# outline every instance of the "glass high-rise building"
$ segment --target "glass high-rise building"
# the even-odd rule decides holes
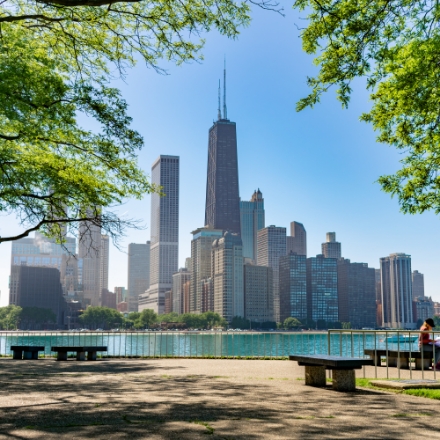
[[[151,234],[150,257],[150,286],[147,292],[139,297],[138,310],[151,309],[160,314],[164,313],[165,307],[165,292],[172,290],[172,275],[178,271],[179,205],[179,156],[162,155],[152,164],[151,181],[162,188],[163,196],[153,192],[151,199]]]
[[[265,227],[265,221],[264,200],[261,192],[259,189],[253,193],[250,201],[240,201],[240,212],[241,236],[243,243],[243,257],[248,258],[256,262],[257,260],[257,231]]]
[[[408,328],[412,329],[416,328],[413,311],[413,305],[411,263],[411,256],[403,253],[395,253],[380,259],[381,278],[382,310],[382,326],[393,328]]]
[[[224,230],[240,235],[241,231],[240,224],[240,206],[239,189],[237,144],[236,123],[231,121],[227,118],[226,103],[226,94],[224,94],[223,113],[221,115],[220,106],[220,98],[219,100],[218,119],[210,129],[209,134],[207,175],[205,215],[205,225],[211,228]]]
[[[280,322],[279,274],[279,258],[286,255],[286,227],[278,227],[271,225],[258,231],[257,240],[258,251],[257,252],[257,264],[263,266],[268,266],[272,268],[273,272],[273,293],[274,303],[273,307],[274,319],[276,322]]]
[[[259,323],[268,322],[273,322],[273,273],[272,268],[265,266],[259,266],[248,263],[244,265],[244,286],[245,308],[245,318],[253,322]]]
[[[306,255],[297,255],[291,251],[287,256],[282,256],[279,260],[279,284],[280,306],[280,322],[283,322],[286,318],[291,317],[296,318],[304,324],[307,319],[307,308]]]
[[[328,322],[336,322],[339,320],[338,309],[338,294],[337,271],[337,260],[334,258],[325,258],[322,254],[315,257],[307,258],[306,263],[308,313],[309,319],[315,321],[322,320]]]
[[[130,243],[128,246],[128,273],[127,296],[126,300],[128,304],[128,312],[134,312],[138,311],[138,302],[139,296],[145,293],[150,288],[150,240],[145,243]]]
[[[37,231],[34,237],[23,238],[12,242],[11,251],[11,274],[12,272],[12,267],[24,265],[34,267],[52,267],[58,269],[61,274],[61,280],[64,296],[69,292],[78,290],[79,286],[82,282],[78,269],[81,262],[76,255],[76,239],[72,237],[65,237],[66,242],[62,244],[57,244],[54,239],[49,239]],[[10,305],[15,303],[10,295]]]

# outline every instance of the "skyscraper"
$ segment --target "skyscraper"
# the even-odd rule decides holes
[[[297,255],[291,251],[287,256],[281,256],[279,260],[279,281],[280,303],[280,322],[283,322],[286,318],[291,317],[296,318],[304,324],[307,319],[307,306],[306,263],[306,255]]]
[[[315,257],[307,258],[306,262],[308,313],[309,318],[316,322],[320,320],[328,322],[336,322],[339,320],[338,315],[337,265],[336,258],[325,258],[322,254]]]
[[[412,273],[412,282],[413,298],[414,300],[418,298],[419,297],[424,297],[424,275],[415,269]]]
[[[78,257],[83,260],[82,269],[82,284],[85,305],[100,306],[101,288],[101,228],[97,225],[88,221],[84,221],[79,224]],[[99,209],[87,208],[87,216],[92,217],[96,215]]]
[[[351,322],[351,328],[361,328],[365,327],[372,328],[376,327],[376,293],[375,268],[369,268],[367,263],[351,263],[350,260],[341,258],[337,260],[339,316],[339,322]]]
[[[151,199],[151,236],[150,259],[150,287],[147,292],[139,297],[139,311],[143,309],[151,309],[160,314],[164,313],[165,305],[165,292],[172,289],[172,276],[178,269],[179,203],[179,156],[162,155],[153,163],[151,177],[152,183],[162,187],[163,196],[153,192]]]
[[[279,274],[279,258],[286,255],[286,228],[271,225],[258,231],[257,246],[258,246],[257,257],[258,257],[257,264],[263,266],[268,266],[272,268],[273,272],[273,293],[274,303],[273,307],[274,319],[276,322],[280,322]]]
[[[403,253],[395,253],[380,259],[382,299],[382,317],[383,321],[382,326],[393,328],[410,328],[412,329],[416,327],[413,314],[412,296],[411,260],[411,256]]]
[[[184,313],[184,287],[186,282],[190,281],[191,277],[191,273],[185,268],[180,268],[178,272],[173,275],[172,302],[173,300],[172,311],[180,314]]]
[[[323,254],[325,258],[341,258],[341,243],[337,242],[336,241],[336,233],[334,232],[328,232],[326,235],[326,242],[322,244],[322,254]]]
[[[72,237],[65,237],[66,242],[61,245],[56,243],[54,239],[49,239],[37,231],[34,237],[23,238],[12,242],[11,251],[11,272],[13,266],[17,266],[24,265],[38,267],[40,266],[57,268],[61,273],[61,281],[64,295],[67,295],[67,291],[77,290],[79,281],[78,268],[78,260],[76,257],[76,239]]]
[[[203,228],[199,228],[192,232],[193,236],[191,243],[191,273],[190,296],[190,313],[203,313],[208,306],[213,301],[202,301],[202,292],[204,280],[210,278],[212,274],[211,265],[212,244],[215,239],[223,237],[223,232],[222,230],[207,227]]]
[[[231,121],[227,118],[226,101],[226,70],[224,73],[224,89],[223,114],[221,114],[220,105],[220,86],[219,89],[219,98],[218,119],[210,129],[209,134],[207,178],[205,214],[205,225],[215,229],[225,230],[240,235],[241,231],[240,224],[240,209],[239,188],[238,169],[237,146],[236,123]]]
[[[11,288],[11,299],[10,303],[22,307],[34,307],[50,309],[55,313],[56,319],[55,328],[64,328],[67,306],[63,294],[60,278],[60,273],[58,269],[51,267],[30,267],[24,265],[20,266],[12,266],[10,286]]]
[[[265,266],[259,266],[248,263],[244,265],[244,285],[245,307],[245,318],[253,322],[263,323],[264,322],[273,322],[273,273],[272,268]]]
[[[298,222],[294,221],[290,223],[290,236],[287,236],[287,248],[286,246],[287,256],[291,252],[295,253],[298,255],[307,255],[307,236],[306,231],[303,224]]]
[[[101,247],[100,270],[100,284],[101,296],[104,289],[108,291],[109,264],[109,239],[108,235],[101,235]]]
[[[241,236],[243,243],[243,257],[251,259],[255,262],[257,261],[257,231],[265,227],[265,221],[264,200],[261,192],[259,189],[253,193],[250,201],[240,201],[240,212]]]
[[[236,316],[244,317],[244,301],[243,268],[242,243],[240,236],[226,231],[222,237],[217,239],[212,243],[212,278],[214,302],[214,312],[218,313],[229,322]]]
[[[138,311],[138,302],[139,296],[145,293],[150,288],[150,240],[145,243],[130,243],[128,246],[128,273],[127,296],[126,300],[128,304],[128,312],[134,312]]]

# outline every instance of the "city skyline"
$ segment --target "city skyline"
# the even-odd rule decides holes
[[[299,113],[294,111],[295,102],[307,93],[304,76],[313,74],[312,58],[302,52],[294,24],[300,21],[290,10],[285,10],[286,18],[258,10],[251,26],[244,30],[237,41],[230,41],[215,34],[206,35],[205,62],[175,67],[164,64],[171,75],[160,75],[141,66],[128,73],[127,83],[117,82],[130,106],[129,111],[134,120],[134,126],[144,136],[146,145],[139,157],[143,168],[149,173],[149,166],[158,155],[167,152],[181,156],[181,211],[179,252],[179,267],[183,267],[185,258],[190,256],[191,231],[200,226],[204,210],[207,152],[206,129],[216,117],[217,81],[225,52],[228,59],[228,89],[229,117],[237,122],[240,171],[240,195],[245,201],[257,187],[264,193],[266,225],[274,224],[288,228],[291,221],[301,222],[308,232],[308,257],[319,254],[326,231],[336,231],[344,256],[354,262],[364,262],[377,269],[380,258],[391,253],[403,252],[412,256],[412,267],[425,275],[425,295],[440,300],[437,248],[438,217],[431,213],[412,216],[400,214],[397,202],[382,192],[375,182],[379,176],[393,171],[398,167],[399,154],[391,148],[377,143],[371,126],[358,121],[359,114],[368,110],[368,97],[358,82],[353,85],[355,91],[348,111],[343,111],[331,92],[314,109]],[[145,243],[150,237],[150,195],[139,201],[131,201],[122,206],[120,212],[143,220],[147,229],[130,231],[121,242],[122,252],[110,245],[109,286],[127,286],[127,248],[129,243]],[[2,305],[7,301],[11,244],[5,243],[0,246],[0,287]],[[3,227],[17,223],[14,217],[1,217]]]

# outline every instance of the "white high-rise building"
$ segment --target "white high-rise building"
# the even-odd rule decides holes
[[[240,201],[240,213],[241,235],[243,246],[243,257],[253,260],[253,262],[257,262],[257,234],[259,230],[265,227],[265,221],[264,200],[261,191],[259,190],[254,192],[250,201]]]
[[[207,298],[203,295],[204,287],[204,281],[212,276],[211,260],[212,246],[214,240],[223,236],[223,231],[206,227],[204,228],[199,228],[192,232],[193,236],[191,243],[191,270],[190,301],[189,307],[191,313],[202,313],[213,309],[212,292],[208,292]]]
[[[224,318],[229,322],[236,316],[244,317],[244,298],[242,241],[239,235],[225,232],[223,236],[214,240],[212,246],[211,262],[213,293],[214,311]]]
[[[184,313],[184,291],[186,283],[191,280],[191,273],[185,268],[180,268],[178,272],[173,275],[172,301],[173,301],[172,311],[180,314]]]
[[[382,326],[393,328],[408,328],[412,329],[416,328],[416,323],[414,322],[412,290],[411,256],[403,253],[395,253],[380,259],[381,279],[382,313]]]
[[[150,257],[150,286],[147,292],[139,297],[139,311],[146,309],[151,309],[160,314],[164,313],[165,305],[165,292],[172,289],[172,276],[178,269],[179,205],[179,156],[162,155],[152,164],[151,182],[161,187],[163,196],[153,192],[151,199],[151,234]]]

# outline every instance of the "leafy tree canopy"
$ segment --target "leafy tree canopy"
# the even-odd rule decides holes
[[[178,63],[201,59],[202,33],[215,29],[225,36],[234,38],[250,20],[250,6],[248,1],[221,0],[142,0],[3,0],[0,7],[0,212],[17,215],[23,228],[21,234],[0,236],[0,243],[22,237],[37,229],[62,240],[63,231],[58,222],[65,222],[75,231],[80,220],[87,220],[103,229],[114,238],[123,232],[124,226],[134,226],[134,222],[128,219],[121,220],[110,208],[129,197],[140,198],[147,192],[160,190],[150,184],[137,162],[137,154],[143,143],[142,137],[131,128],[126,104],[118,90],[109,86],[111,79],[122,75],[139,60],[160,72],[159,61],[165,59]],[[99,127],[92,131],[80,123],[80,117],[89,120],[88,126]],[[256,4],[271,10],[275,5],[263,0]]]
[[[20,321],[30,323],[28,322],[33,322],[38,324],[51,323],[56,323],[56,314],[51,309],[36,307],[23,307],[20,316]]]
[[[117,310],[105,307],[100,307],[98,306],[94,307],[90,306],[79,317],[80,321],[86,326],[91,329],[101,328],[105,330],[121,326],[124,321],[123,315],[119,312]]]
[[[302,30],[303,49],[310,54],[318,54],[314,61],[319,67],[318,76],[307,79],[312,92],[298,103],[297,110],[314,106],[331,86],[337,86],[337,96],[344,106],[348,106],[351,91],[351,81],[357,77],[365,77],[371,94],[372,110],[362,115],[361,119],[372,124],[379,133],[377,140],[403,150],[402,168],[392,175],[380,176],[379,181],[383,190],[398,197],[403,213],[420,213],[430,209],[440,214],[440,177],[438,173],[440,161],[440,118],[439,114],[440,72],[438,65],[440,50],[440,5],[437,1],[334,0],[296,0],[293,7],[308,11],[309,26]]]
[[[9,305],[5,307],[0,307],[0,330],[8,330],[17,329],[18,324],[20,319],[20,315],[22,311],[21,307],[13,305]]]
[[[297,318],[289,317],[284,320],[283,325],[285,329],[289,329],[296,328],[296,329],[302,326],[302,324]]]

